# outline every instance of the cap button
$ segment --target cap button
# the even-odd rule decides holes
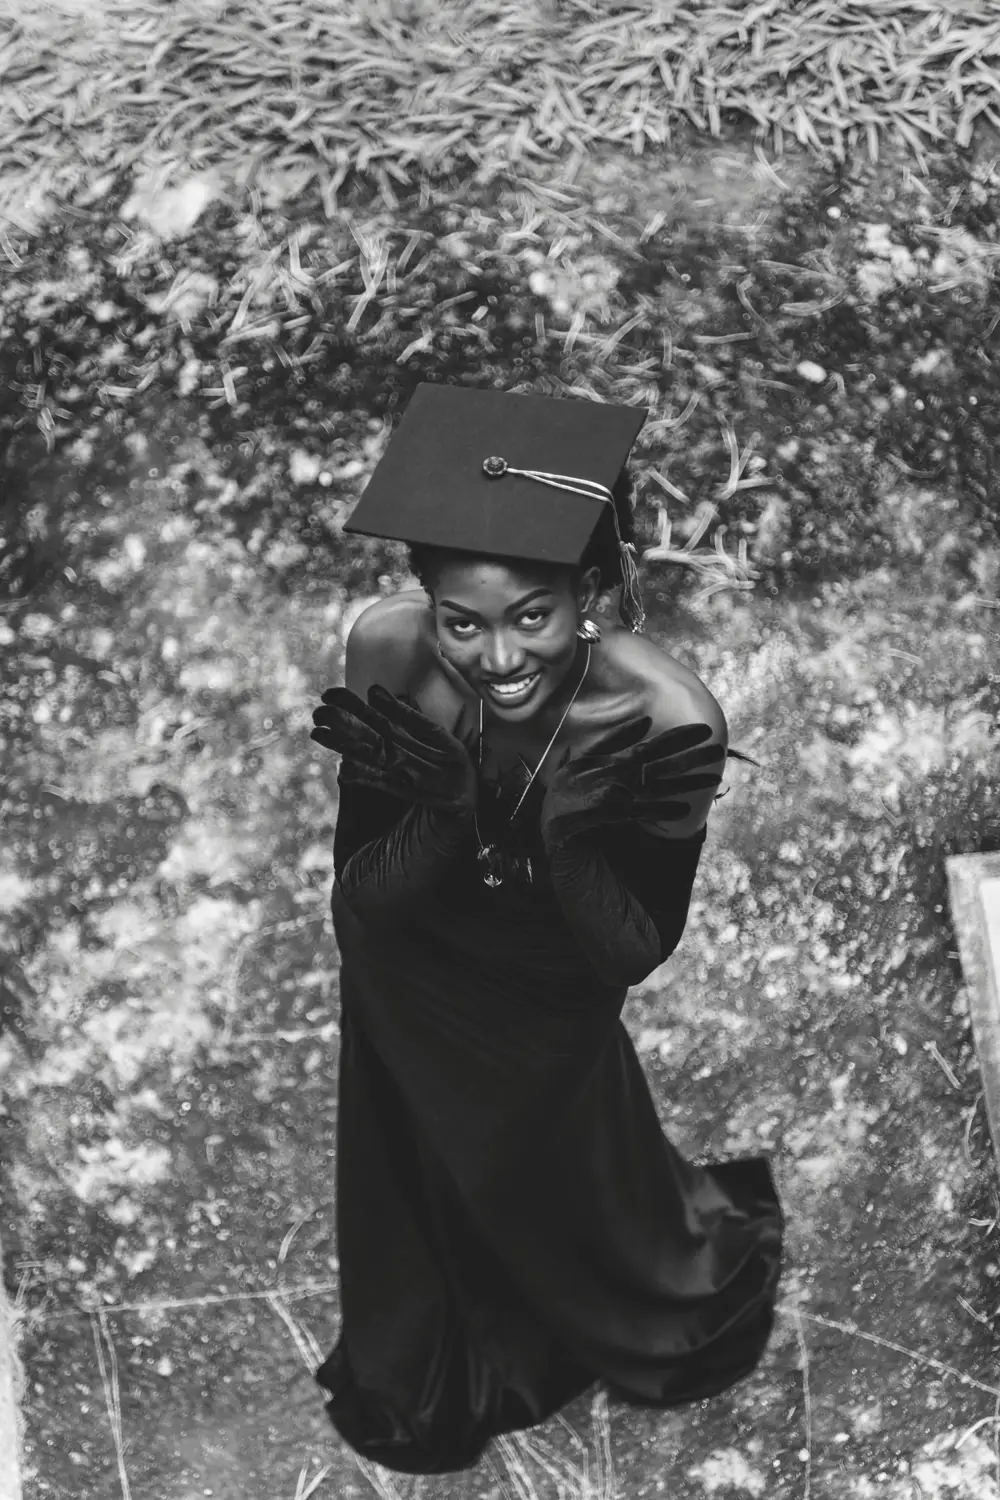
[[[490,477],[499,477],[503,475],[508,467],[506,460],[501,457],[492,456],[485,459],[482,466],[485,473]]]

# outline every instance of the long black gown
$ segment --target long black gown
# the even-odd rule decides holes
[[[781,1256],[782,1214],[766,1160],[754,1157],[700,1168],[683,1159],[662,1132],[642,1067],[620,1017],[628,986],[601,979],[569,930],[547,872],[537,823],[542,787],[536,782],[515,821],[509,873],[497,890],[485,887],[470,836],[431,893],[407,912],[356,914],[339,881],[352,855],[398,823],[407,806],[377,792],[342,786],[335,847],[334,924],[342,964],[336,1219],[342,1307],[340,1341],[317,1373],[330,1418],[347,1444],[372,1461],[402,1472],[445,1472],[471,1467],[494,1434],[537,1424],[597,1380],[630,1401],[664,1407],[716,1395],[755,1368],[770,1334]],[[638,843],[624,831],[604,838],[605,855],[632,890],[675,888],[673,946],[683,929],[705,830],[693,840]],[[515,777],[480,787],[480,828],[487,839],[519,789]]]

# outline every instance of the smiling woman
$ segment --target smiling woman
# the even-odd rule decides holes
[[[727,749],[725,716],[700,679],[643,636],[625,461],[645,413],[600,404],[420,386],[348,529],[407,540],[421,588],[379,602],[360,615],[347,642],[346,686],[324,692],[312,736],[342,755],[332,908],[340,954],[342,1005],[337,1194],[343,1329],[319,1375],[335,1427],[360,1454],[399,1471],[443,1472],[473,1465],[492,1435],[536,1424],[598,1379],[628,1400],[666,1406],[719,1393],[754,1367],[769,1337],[780,1261],[782,1215],[766,1162],[757,1158],[695,1168],[663,1136],[641,1066],[620,1018],[627,990],[663,962],[679,943]],[[619,584],[624,628],[599,629],[589,616],[600,593]]]
[[[516,558],[506,567],[455,550],[411,545],[411,567],[427,593],[434,616],[440,654],[466,681],[481,685],[491,705],[517,715],[506,722],[526,723],[530,719],[538,730],[560,702],[558,688],[572,681],[581,658],[578,628],[600,595],[623,583],[620,544],[631,545],[633,532],[629,475],[624,468],[611,490],[612,506],[603,506],[591,538],[576,567],[518,563]]]

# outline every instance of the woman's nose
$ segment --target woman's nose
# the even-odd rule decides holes
[[[502,631],[486,638],[482,661],[482,669],[485,675],[497,678],[502,678],[514,675],[524,662],[524,651]]]

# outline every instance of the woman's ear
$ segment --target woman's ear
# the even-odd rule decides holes
[[[578,602],[582,612],[586,612],[594,607],[600,595],[601,572],[599,567],[595,565],[587,570],[580,578],[577,591]]]

